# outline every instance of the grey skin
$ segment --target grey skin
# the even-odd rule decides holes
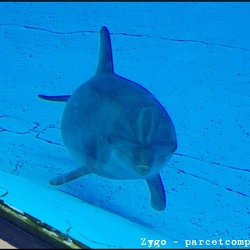
[[[137,179],[145,179],[148,185],[151,195],[151,204],[154,209],[160,211],[164,210],[166,206],[165,192],[159,172],[161,171],[177,148],[176,134],[174,126],[170,117],[164,108],[150,92],[140,85],[134,82],[124,78],[114,73],[111,44],[109,31],[106,27],[102,27],[100,31],[100,49],[98,65],[94,76],[77,88],[72,95],[58,96],[51,96],[39,95],[40,98],[51,101],[56,101],[67,102],[61,120],[61,135],[64,143],[71,156],[79,163],[81,167],[51,180],[49,184],[56,185],[60,185],[74,180],[82,176],[93,173],[106,178],[126,180]]]

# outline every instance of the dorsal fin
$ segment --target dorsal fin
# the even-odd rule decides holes
[[[114,73],[113,66],[112,49],[111,46],[110,35],[108,29],[104,26],[103,26],[100,31],[100,44],[99,55],[99,59],[97,67],[96,74],[112,74]]]

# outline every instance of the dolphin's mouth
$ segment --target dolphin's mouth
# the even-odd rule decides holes
[[[137,173],[143,176],[147,175],[150,171],[150,166],[141,164],[137,164],[139,165],[135,165],[135,169]]]

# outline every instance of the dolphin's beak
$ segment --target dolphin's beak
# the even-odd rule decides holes
[[[150,166],[141,164],[137,164],[139,165],[135,165],[135,169],[137,173],[143,176],[147,175],[150,171]]]

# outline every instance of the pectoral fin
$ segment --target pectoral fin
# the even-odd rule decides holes
[[[40,95],[39,93],[38,97],[42,99],[50,101],[63,102],[67,102],[70,97],[70,95],[56,96],[52,96]]]
[[[154,209],[158,211],[161,211],[165,209],[166,205],[166,200],[165,193],[161,178],[159,174],[154,177],[146,180],[151,194],[151,204]]]
[[[58,177],[53,178],[49,183],[52,185],[61,185],[67,183],[83,176],[91,173],[91,165],[92,164],[88,163],[82,167],[76,169],[70,172],[65,174]]]

